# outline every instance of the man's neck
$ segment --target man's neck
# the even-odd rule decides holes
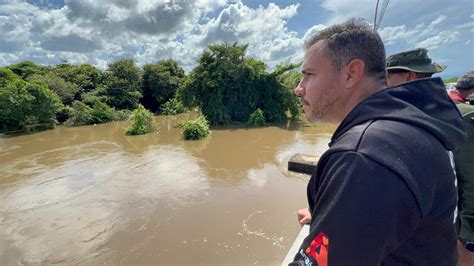
[[[353,95],[351,95],[345,104],[345,109],[343,115],[340,119],[339,125],[345,117],[361,102],[372,95],[386,88],[386,85],[379,81],[370,78],[366,78],[361,82],[357,88],[353,90]]]

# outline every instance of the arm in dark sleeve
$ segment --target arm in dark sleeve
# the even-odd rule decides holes
[[[464,119],[465,127],[467,135],[467,141],[460,149],[460,150],[454,153],[457,179],[458,181],[458,213],[459,219],[458,223],[459,229],[459,238],[470,241],[474,241],[474,119],[474,112],[465,116]]]
[[[356,152],[342,152],[329,155],[320,171],[321,181],[314,199],[314,207],[312,211],[312,221],[309,235],[303,242],[294,262],[300,264],[311,261],[316,265],[380,265],[384,258],[393,251],[411,235],[420,221],[421,215],[418,205],[412,193],[400,177],[383,166]]]

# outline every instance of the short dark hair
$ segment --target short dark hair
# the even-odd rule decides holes
[[[336,24],[322,30],[311,37],[305,43],[305,48],[308,49],[314,44],[320,41],[325,41],[327,53],[332,62],[333,66],[337,71],[352,60],[357,59],[364,61],[367,75],[382,80],[386,80],[386,58],[384,45],[378,33],[370,27],[366,20],[358,18],[353,18],[343,23]]]

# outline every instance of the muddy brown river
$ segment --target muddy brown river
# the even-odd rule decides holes
[[[119,122],[71,128],[60,126],[55,129],[34,134],[0,138],[0,265],[43,264],[119,264],[128,265],[145,264],[162,265],[185,264],[221,265],[230,264],[255,265],[280,265],[300,229],[296,219],[296,210],[306,206],[306,192],[307,176],[287,172],[287,161],[295,153],[321,155],[326,149],[334,127],[300,122],[287,127],[272,126],[258,129],[226,128],[214,128],[209,139],[198,141],[184,141],[175,125],[187,115],[155,117],[160,132],[139,136],[125,136],[124,131],[129,122]]]

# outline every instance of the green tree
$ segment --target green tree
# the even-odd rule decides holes
[[[30,76],[36,74],[44,74],[48,72],[49,72],[49,68],[34,64],[33,62],[29,61],[22,61],[22,62],[15,64],[10,65],[6,68],[8,68],[14,73],[20,77],[25,80]]]
[[[291,116],[291,119],[294,120],[298,119],[302,112],[302,106],[299,98],[295,94],[295,89],[298,85],[300,81],[302,76],[298,69],[301,64],[290,64],[286,63],[276,67],[274,73],[278,82],[283,86],[282,95],[284,108],[287,108]]]
[[[67,63],[63,63],[58,65],[54,67],[53,72],[58,76],[62,78],[66,81],[75,84],[78,88],[75,97],[76,100],[82,100],[85,93],[89,93],[94,91],[108,81],[102,71],[89,64],[85,64],[78,66],[74,66]]]
[[[181,87],[184,81],[185,73],[183,69],[178,65],[176,61],[170,59],[161,61],[156,64],[148,64],[144,65],[142,88],[143,97],[141,101],[145,107],[153,112],[156,112],[160,106],[174,97],[179,87]]]
[[[297,116],[298,109],[293,107],[298,98],[282,82],[288,79],[282,75],[298,66],[296,65],[284,64],[271,73],[267,73],[263,62],[244,56],[248,45],[228,44],[212,45],[199,59],[197,67],[193,70],[185,81],[184,85],[178,92],[179,99],[187,106],[198,106],[211,124],[226,124],[235,122],[242,123],[248,122],[251,113],[259,107],[264,113],[266,122],[284,122],[287,118],[287,112],[290,112],[292,117]]]
[[[59,97],[45,86],[41,84],[30,83],[23,80],[16,75],[10,70],[6,68],[0,68],[0,131],[6,131],[29,130],[31,127],[39,124],[46,128],[53,127],[56,121],[56,114],[62,106]]]
[[[76,126],[92,124],[93,123],[92,108],[85,104],[85,103],[78,101],[74,101],[72,105],[72,108],[70,109],[69,118],[65,123],[68,126]]]
[[[185,107],[183,105],[177,98],[172,98],[167,102],[160,106],[160,114],[167,115],[174,115],[186,112],[189,110]]]
[[[104,93],[107,97],[107,100],[109,105],[118,109],[134,109],[138,106],[139,100],[142,96],[140,89],[140,85],[141,71],[136,65],[133,59],[123,59],[125,60],[120,60],[113,63],[109,64],[109,71],[112,75],[108,76],[109,81]]]
[[[63,104],[68,105],[72,104],[75,96],[78,91],[78,87],[76,84],[66,81],[52,72],[41,75],[37,74],[32,75],[28,77],[28,81],[32,83],[36,83],[45,85],[59,96]]]
[[[97,124],[109,122],[115,120],[117,116],[115,110],[104,103],[99,101],[97,101],[93,104],[91,113],[92,117],[92,123]]]

